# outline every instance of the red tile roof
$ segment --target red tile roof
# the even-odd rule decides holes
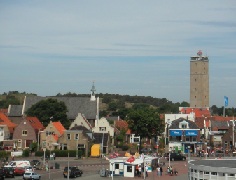
[[[129,128],[126,133],[126,135],[130,135],[131,134],[131,130]]]
[[[35,130],[43,130],[44,128],[43,124],[41,123],[37,117],[26,117],[26,119],[31,125]]]
[[[8,128],[11,134],[12,132],[13,134],[14,129],[17,125],[11,122],[6,115],[2,112],[0,112],[0,125],[6,125]]]
[[[120,130],[122,129],[127,130],[128,128],[128,123],[126,121],[122,120],[119,120],[115,121],[115,127]]]
[[[56,122],[52,122],[53,126],[59,131],[60,135],[62,135],[66,129],[64,127],[61,123],[60,121]]]
[[[189,114],[193,112],[195,113],[195,117],[211,116],[211,114],[209,108],[195,108],[187,107],[183,107],[179,109],[180,113]]]

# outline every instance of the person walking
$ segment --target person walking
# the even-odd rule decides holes
[[[158,165],[157,170],[157,176],[160,176],[160,167]]]
[[[146,165],[145,168],[146,176],[144,177],[148,177],[148,167]]]
[[[162,166],[160,166],[160,176],[162,176],[163,170]]]

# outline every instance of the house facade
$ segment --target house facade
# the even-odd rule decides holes
[[[63,135],[66,130],[62,124],[58,121],[59,122],[54,122],[50,121],[50,122],[46,128],[42,131],[40,133],[40,148],[45,148],[49,150],[61,149],[60,148],[60,144],[58,143],[58,139]]]
[[[15,145],[16,150],[23,149],[25,149],[30,148],[30,147],[33,142],[37,142],[37,138],[36,136],[35,129],[31,126],[30,122],[28,122],[25,118],[15,129],[13,135],[14,147]]]
[[[88,135],[87,135],[81,130],[66,130],[63,135],[59,138],[58,142],[60,145],[60,149],[63,150],[78,150],[82,151],[84,156],[87,157],[88,157],[89,147],[90,149],[91,140]]]
[[[180,151],[184,153],[187,153],[190,148],[190,152],[195,153],[198,151],[202,150],[203,146],[203,144],[200,140],[200,130],[198,126],[192,121],[182,118],[172,121],[172,122],[169,127],[168,131],[168,135],[169,143],[168,141],[169,146],[168,149],[165,150],[170,151],[175,151],[179,152]]]

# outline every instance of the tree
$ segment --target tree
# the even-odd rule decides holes
[[[141,139],[146,137],[151,139],[152,138],[156,138],[162,131],[163,133],[163,128],[164,128],[161,122],[159,114],[156,109],[150,108],[145,105],[143,106],[138,106],[137,108],[131,109],[126,118],[126,122],[127,121],[132,132],[136,134],[138,136],[140,136],[140,142],[141,140]]]
[[[59,103],[56,99],[48,98],[50,99],[43,100],[35,104],[30,108],[27,110],[26,114],[29,116],[35,116],[42,122],[44,126],[47,126],[49,123],[51,118],[52,121],[60,121],[66,129],[67,128],[68,128],[70,124],[68,119],[67,118],[66,112],[68,111],[66,106],[63,101],[62,103],[61,100]]]

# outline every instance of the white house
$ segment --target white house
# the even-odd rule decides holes
[[[101,119],[97,120],[96,119],[95,125],[96,126],[92,128],[92,131],[95,133],[107,133],[112,137],[114,137],[114,127],[110,126],[110,125],[106,118],[102,117]]]

